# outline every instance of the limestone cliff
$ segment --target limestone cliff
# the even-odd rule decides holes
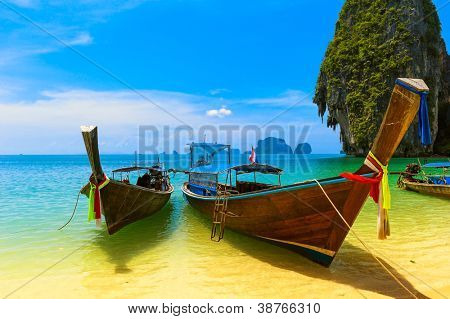
[[[435,145],[435,151],[443,153],[449,152],[448,116],[449,94],[447,77],[449,65],[445,44],[440,34],[441,30],[440,22],[434,5],[431,0],[347,0],[340,13],[336,26],[334,39],[330,43],[325,54],[316,86],[314,101],[318,106],[321,117],[328,110],[327,126],[334,128],[340,126],[343,149],[347,154],[366,155],[377,132],[387,106],[394,82],[397,77],[423,78],[431,90],[428,99],[430,123],[434,145],[427,147],[421,146],[417,134],[417,118],[405,136],[397,151],[398,156],[415,156],[421,154],[431,154]]]

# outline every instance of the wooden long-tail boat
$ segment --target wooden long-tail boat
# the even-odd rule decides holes
[[[163,208],[169,200],[174,188],[171,184],[169,179],[167,173],[161,165],[157,165],[149,167],[134,166],[117,169],[113,171],[113,178],[109,179],[105,174],[101,166],[98,144],[97,127],[93,126],[82,126],[81,130],[92,171],[89,183],[82,189],[82,193],[89,197],[90,189],[98,189],[98,193],[90,196],[99,195],[93,201],[98,201],[97,205],[104,217],[106,221],[108,232],[111,235],[127,225],[150,216],[154,214]],[[138,178],[136,185],[131,184],[129,180],[128,173],[135,172],[146,172]],[[126,178],[114,179],[115,175],[121,175],[125,174]]]
[[[212,238],[222,238],[224,227],[289,248],[324,266],[329,266],[332,262],[371,191],[372,185],[347,179],[341,176],[296,183],[284,186],[250,182],[238,182],[232,185],[231,171],[235,170],[237,175],[241,172],[251,172],[252,169],[212,164],[213,157],[221,150],[230,148],[226,145],[197,143],[190,146],[213,150],[212,154],[202,158],[196,163],[191,156],[191,169],[189,173],[189,181],[182,186],[182,190],[188,202],[199,211],[213,218]],[[423,94],[429,90],[423,80],[413,79],[397,79],[382,123],[365,163],[355,173],[356,177],[376,178],[383,174],[387,176],[383,169],[388,163],[417,113]],[[217,175],[225,170],[228,174],[226,184],[220,183]],[[271,171],[276,174],[281,172],[267,168],[262,171],[255,166],[255,171],[262,172]],[[384,212],[384,208],[380,206],[379,214]],[[387,221],[381,219],[385,227]],[[330,200],[335,205],[336,209],[331,205]],[[379,198],[380,203],[385,199]]]
[[[414,163],[408,165],[403,173],[401,171],[397,184],[400,188],[425,194],[437,196],[444,198],[450,199],[450,177],[447,172],[450,165],[450,161],[445,162],[433,162],[422,165]],[[442,169],[442,173],[438,175],[426,173],[424,169]]]

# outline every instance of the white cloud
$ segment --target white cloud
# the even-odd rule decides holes
[[[276,107],[283,106],[281,107],[300,106],[316,106],[314,105],[311,98],[313,93],[309,93],[309,94],[299,90],[287,90],[280,95],[275,97],[259,98],[248,99],[244,101],[245,104],[266,106],[272,106]]]
[[[231,92],[231,90],[224,88],[215,88],[217,89],[213,89],[209,90],[209,94],[213,96],[219,95],[219,94],[223,93],[227,93]]]
[[[224,106],[223,106],[219,109],[212,109],[207,111],[206,114],[207,116],[214,117],[218,117],[220,118],[228,116],[232,114],[232,111]]]
[[[107,153],[131,153],[138,148],[138,131],[140,125],[155,125],[159,133],[159,148],[160,152],[168,145],[169,152],[175,148],[171,145],[176,142],[176,131],[182,124],[176,118],[180,119],[194,130],[193,140],[198,140],[199,128],[205,124],[205,114],[212,118],[222,119],[220,124],[226,124],[223,119],[233,114],[233,125],[262,124],[279,113],[279,109],[268,109],[264,112],[258,112],[249,117],[249,110],[254,106],[241,100],[227,101],[227,103],[235,103],[244,106],[239,114],[235,114],[225,104],[216,109],[210,109],[210,105],[220,105],[222,98],[196,95],[172,91],[144,90],[139,92],[175,116],[175,118],[164,112],[147,100],[128,90],[100,91],[85,89],[70,89],[55,91],[43,91],[36,100],[25,101],[17,99],[28,85],[24,83],[18,83],[14,86],[6,87],[0,93],[0,154],[62,154],[85,153],[79,130],[80,125],[98,125],[102,152]],[[334,133],[318,122],[316,110],[312,108],[306,108],[301,111],[291,111],[282,118],[278,118],[275,123],[282,125],[289,123],[314,127],[311,140],[323,134],[333,140]],[[182,132],[183,145],[193,139]],[[170,128],[166,135],[165,126]],[[235,141],[241,141],[237,135]],[[255,98],[250,101],[262,100]],[[16,95],[14,90],[19,90]]]
[[[56,37],[73,46],[84,46],[92,44],[93,38],[88,31],[94,24],[105,23],[110,16],[125,11],[134,9],[147,1],[144,0],[113,0],[109,1],[91,0],[69,2],[61,0],[44,1],[36,0],[11,0],[5,5],[13,7],[21,7],[16,10],[35,9],[26,13],[33,22]],[[6,27],[0,35],[0,66],[13,68],[16,66],[21,67],[28,62],[28,58],[51,52],[55,52],[65,48],[60,43],[38,28],[5,7],[0,10],[0,19],[6,23]],[[51,16],[45,13],[52,12]]]
[[[93,38],[91,36],[88,32],[81,32],[74,38],[68,41],[67,42],[68,45],[76,46],[79,45],[88,45],[92,43],[93,42]]]
[[[140,125],[153,125],[157,126],[168,125],[172,127],[183,125],[176,118],[180,119],[194,128],[204,123],[204,117],[200,110],[205,110],[213,102],[209,98],[176,92],[149,90],[139,92],[177,117],[175,118],[164,112],[147,100],[130,91],[66,90],[68,91],[44,91],[38,100],[27,102],[22,101],[10,102],[0,102],[0,154],[21,153],[49,154],[84,153],[83,145],[80,141],[79,125],[98,125],[105,143],[104,148],[107,152],[131,152],[137,148],[137,133]]]
[[[10,77],[0,76],[0,99],[6,99],[10,97],[13,97],[21,91],[24,86],[25,85],[23,81],[17,80],[13,77]]]
[[[23,59],[30,56],[44,54],[54,51],[54,49],[50,47],[41,47],[43,48],[28,46],[19,47],[14,48],[8,48],[0,49],[0,66],[6,66],[11,67],[14,63],[18,63]]]
[[[64,47],[52,39],[46,39],[39,43],[33,43],[30,39],[29,43],[17,43],[13,46],[0,48],[0,67],[11,67],[17,64],[22,64],[24,59],[57,51],[63,49]],[[71,46],[90,45],[93,41],[92,36],[87,32],[80,32],[74,38],[69,38],[69,36],[65,36],[69,40],[64,40],[64,37],[62,38],[65,43]],[[39,38],[40,35],[35,37]]]

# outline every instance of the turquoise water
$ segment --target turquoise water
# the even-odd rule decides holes
[[[250,297],[259,298],[315,298],[408,297],[362,247],[354,237],[349,235],[331,268],[323,268],[289,251],[228,231],[220,244],[209,241],[210,222],[186,204],[179,189],[186,176],[178,173],[171,179],[176,189],[169,204],[155,216],[129,226],[113,236],[108,236],[104,227],[99,229],[87,221],[87,200],[81,196],[75,218],[63,231],[56,231],[70,216],[79,190],[88,180],[90,169],[87,158],[81,156],[0,156],[0,279],[0,293],[2,297],[51,298],[153,297],[170,298]],[[395,188],[396,176],[390,176],[393,205],[391,216],[392,236],[386,241],[376,240],[376,207],[369,199],[353,228],[416,293],[431,297],[450,296],[450,253],[449,244],[450,224],[450,201],[401,190]],[[306,160],[287,157],[280,161],[285,173],[282,179],[283,184],[314,178],[333,176],[343,171],[355,171],[361,164],[363,159],[328,155],[309,155]],[[133,155],[106,155],[101,157],[104,169],[109,175],[113,168],[131,165],[134,161]],[[391,171],[401,171],[412,159],[393,159],[390,166]],[[165,158],[166,167],[185,168],[187,162]],[[259,158],[260,161],[276,163],[274,158]],[[258,176],[263,183],[266,177]]]

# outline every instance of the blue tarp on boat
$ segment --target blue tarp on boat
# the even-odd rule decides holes
[[[450,177],[443,177],[431,176],[427,176],[428,180],[430,181],[434,184],[441,185],[450,185]]]
[[[425,168],[446,168],[450,167],[450,162],[434,162],[432,163],[428,163],[423,165],[422,167]]]

